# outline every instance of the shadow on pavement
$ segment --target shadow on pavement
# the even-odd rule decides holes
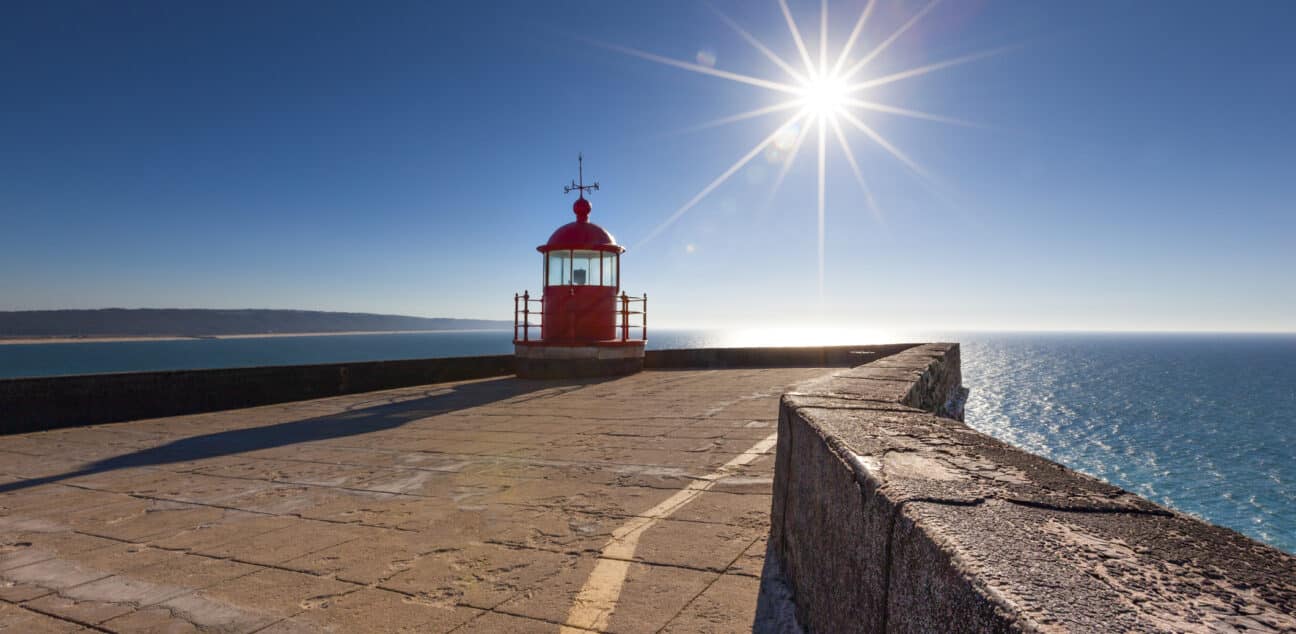
[[[411,421],[549,390],[557,390],[555,394],[540,393],[524,401],[553,396],[611,379],[559,380],[545,381],[503,378],[443,387],[429,386],[431,393],[423,397],[307,419],[270,425],[230,430],[179,439],[162,445],[98,461],[82,469],[51,476],[27,479],[0,485],[1,494],[73,478],[127,468],[161,465],[229,455],[302,443],[348,437],[397,428]]]

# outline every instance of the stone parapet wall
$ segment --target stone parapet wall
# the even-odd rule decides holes
[[[0,435],[64,427],[142,419],[239,408],[425,384],[508,375],[513,373],[513,355],[483,356],[288,366],[80,375],[0,380]]]
[[[842,346],[763,347],[737,348],[707,348],[664,350],[651,350],[647,352],[644,364],[645,369],[672,369],[774,367],[849,367],[886,357],[917,345],[912,343]]]
[[[10,379],[0,379],[0,435],[75,426],[223,410],[425,384],[511,375],[518,369],[514,355],[483,356],[304,365],[82,375]],[[749,367],[846,367],[908,348],[915,344],[779,348],[733,348],[643,351],[643,347],[600,350],[600,354],[623,358],[590,361],[589,375],[623,374],[638,370],[641,365],[661,369]],[[547,377],[547,359],[531,360],[530,376]]]
[[[1296,631],[1296,558],[1238,534],[1165,508],[974,431],[957,420],[963,398],[957,344],[929,344],[909,349],[871,364],[839,372],[782,397],[769,553],[784,571],[801,625],[813,632],[1164,631]]]

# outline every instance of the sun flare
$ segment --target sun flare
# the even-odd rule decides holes
[[[849,96],[849,87],[841,77],[831,76],[826,76],[806,81],[801,87],[801,100],[805,108],[809,113],[823,117],[833,117],[842,108],[848,104]]]
[[[828,0],[821,0],[816,60],[808,47],[786,1],[776,0],[800,58],[801,68],[789,63],[727,15],[712,7],[717,16],[744,40],[785,73],[792,81],[751,76],[715,68],[715,55],[697,58],[707,63],[693,63],[616,45],[600,43],[603,47],[654,62],[718,78],[766,89],[789,99],[692,127],[693,131],[722,126],[775,113],[792,112],[772,132],[637,242],[636,247],[657,236],[773,144],[784,158],[769,196],[774,197],[797,157],[805,140],[813,131],[817,144],[818,295],[822,305],[824,295],[824,261],[827,153],[830,135],[835,139],[875,218],[882,218],[846,133],[848,129],[858,133],[893,157],[927,187],[933,188],[934,181],[925,168],[858,116],[864,111],[962,126],[974,125],[949,117],[881,103],[864,98],[863,93],[873,88],[996,55],[1009,48],[984,51],[862,80],[857,78],[871,63],[942,1],[931,0],[897,29],[858,58],[853,58],[857,44],[863,44],[862,32],[878,0],[869,0],[839,51],[829,55]]]

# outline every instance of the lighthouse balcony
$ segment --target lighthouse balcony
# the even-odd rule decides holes
[[[632,297],[625,294],[611,294],[592,303],[574,300],[580,296],[573,293],[563,293],[559,287],[546,287],[546,297],[532,299],[528,292],[515,296],[515,370],[518,377],[538,379],[558,379],[626,375],[642,370],[646,340],[646,296]]]
[[[647,294],[636,297],[623,293],[586,293],[597,287],[547,287],[544,297],[533,297],[527,292],[515,295],[514,343],[528,345],[582,346],[594,345],[608,347],[637,344],[642,347],[647,338]]]

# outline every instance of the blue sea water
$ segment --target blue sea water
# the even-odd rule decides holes
[[[966,421],[976,429],[1169,506],[1296,553],[1296,335],[1148,334],[1058,334],[912,333],[903,340],[956,340],[963,344],[964,383],[970,390]],[[0,378],[85,373],[297,364],[510,353],[512,331],[467,332],[57,344],[0,345]],[[730,333],[696,330],[660,330],[650,333],[650,349],[779,344],[779,332],[736,338]],[[867,343],[879,340],[854,338],[840,343]]]
[[[1296,554],[1296,335],[1089,335],[1021,335],[971,338],[963,344],[965,385],[971,389],[965,418],[970,426],[1010,443],[1122,487],[1157,502],[1230,528]]]

